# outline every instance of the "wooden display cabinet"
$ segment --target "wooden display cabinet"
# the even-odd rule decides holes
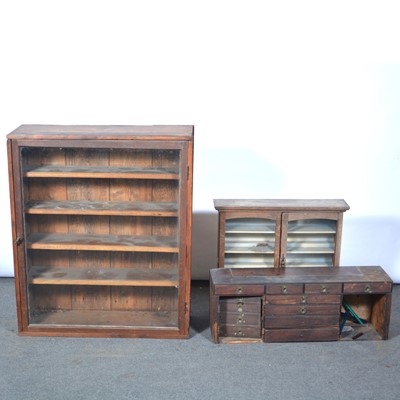
[[[189,323],[192,190],[193,126],[49,126],[23,125],[8,135],[8,146],[18,323],[21,335],[119,337],[187,338],[189,329]]]
[[[213,203],[219,214],[218,267],[267,267],[271,268],[288,267],[307,267],[338,266],[340,262],[340,252],[343,218],[343,213],[350,208],[344,200],[226,200],[216,199]]]
[[[215,343],[289,342],[351,340],[388,340],[391,305],[392,281],[381,267],[345,267],[341,268],[323,267],[281,269],[263,268],[231,268],[211,269],[210,274],[210,323],[212,339]]]

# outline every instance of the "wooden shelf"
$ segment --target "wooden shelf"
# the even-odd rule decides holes
[[[70,166],[46,165],[44,166],[31,166],[23,172],[23,177],[34,178],[79,178],[102,179],[114,178],[125,179],[148,179],[171,180],[175,180],[179,179],[179,171],[176,169],[168,168],[143,168],[100,166]]]
[[[43,328],[47,326],[54,327],[65,327],[70,328],[78,327],[113,328],[117,329],[120,328],[151,329],[178,328],[178,313],[170,311],[137,311],[131,310],[127,311],[109,310],[103,310],[99,311],[93,310],[61,310],[59,311],[33,311],[30,320],[30,326]]]
[[[102,286],[138,286],[142,287],[146,286],[155,287],[179,287],[179,278],[177,272],[168,270],[144,269],[125,268],[113,269],[95,269],[73,268],[41,267],[31,267],[29,274],[29,283],[41,285],[79,285]]]
[[[27,249],[58,250],[78,250],[101,251],[147,252],[176,253],[180,250],[177,246],[177,239],[166,236],[137,236],[115,235],[100,235],[78,234],[37,233],[34,233],[27,237]]]
[[[335,249],[327,243],[324,245],[314,245],[307,243],[293,242],[288,242],[287,245],[287,255],[292,254],[333,254],[335,253]]]
[[[225,233],[236,234],[261,234],[259,233],[268,234],[275,234],[276,226],[275,222],[271,222],[267,221],[255,222],[245,222],[247,221],[234,222],[230,221],[226,222],[226,228]]]
[[[66,215],[98,215],[121,216],[144,216],[167,217],[178,217],[178,204],[170,202],[122,202],[100,201],[69,201],[32,201],[26,204],[25,213],[30,214],[43,214]]]
[[[224,252],[226,254],[274,254],[274,249],[265,250],[264,246],[262,251],[260,247],[260,249],[257,249],[255,245],[254,248],[250,248],[246,249],[242,248],[233,248],[235,247],[230,248],[226,248]]]

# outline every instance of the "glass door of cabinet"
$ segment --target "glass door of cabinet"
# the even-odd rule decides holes
[[[282,217],[282,229],[281,252],[280,267],[330,267],[338,265],[339,260],[338,225],[341,222],[339,213],[308,213],[304,214],[298,213],[284,213]]]
[[[65,327],[151,329],[179,329],[180,292],[183,285],[180,272],[183,268],[181,254],[185,252],[185,245],[180,239],[185,235],[186,214],[180,209],[184,195],[181,185],[186,163],[180,148],[152,148],[153,144],[143,142],[140,148],[100,148],[88,146],[84,148],[23,146],[20,150],[24,211],[26,274],[30,326]]]
[[[265,217],[257,215],[252,216],[238,215],[223,221],[224,225],[224,236],[221,245],[223,251],[220,257],[223,257],[223,266],[233,268],[237,267],[248,268],[256,267],[265,268],[272,268],[276,266],[279,259],[279,239],[280,233],[279,224],[275,215]]]

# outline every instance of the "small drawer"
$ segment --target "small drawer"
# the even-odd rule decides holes
[[[310,305],[306,304],[302,305],[269,305],[269,304],[264,307],[265,315],[269,316],[298,315],[323,315],[336,314],[339,319],[340,304],[326,304]]]
[[[260,326],[261,322],[261,315],[260,313],[256,314],[247,313],[243,314],[233,313],[221,313],[219,316],[220,324],[223,325],[227,324],[228,325],[245,325]]]
[[[327,341],[335,341],[339,339],[339,329],[337,326],[335,326],[317,329],[279,329],[265,330],[264,335],[264,342],[294,342]]]
[[[342,290],[342,284],[340,283],[335,283],[329,284],[320,283],[316,284],[305,284],[305,293],[316,294],[340,294]]]
[[[339,325],[339,314],[334,315],[324,315],[314,316],[310,315],[290,316],[266,316],[264,320],[264,327],[267,328],[302,328],[306,329],[311,328],[323,328],[329,326],[335,325],[335,324]]]
[[[261,313],[261,297],[238,297],[236,298],[220,298],[219,303],[219,309],[221,313],[227,312],[246,313]]]
[[[263,295],[264,291],[264,285],[215,285],[214,291],[216,295],[220,295],[243,296],[255,296],[259,295],[259,296]]]
[[[254,326],[249,326],[243,325],[245,326],[231,325],[220,325],[219,331],[219,335],[223,337],[227,337],[248,338],[261,338],[261,329],[260,325]]]
[[[267,284],[266,287],[266,294],[282,294],[286,295],[295,294],[299,294],[303,293],[303,284]]]
[[[341,304],[341,295],[318,295],[310,294],[308,295],[266,295],[264,300],[265,304],[278,304],[282,305],[299,304]]]
[[[343,286],[343,293],[347,294],[348,293],[366,294],[373,293],[387,293],[392,291],[392,284],[389,282],[368,282],[364,283],[345,283]]]

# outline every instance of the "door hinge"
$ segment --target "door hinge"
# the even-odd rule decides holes
[[[187,314],[189,310],[188,304],[186,301],[184,307],[185,311],[185,314]]]
[[[189,180],[189,176],[190,168],[188,164],[187,169],[187,180]]]

